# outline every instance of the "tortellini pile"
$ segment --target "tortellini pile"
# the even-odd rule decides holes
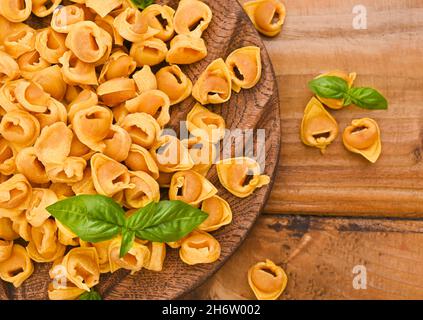
[[[253,46],[237,49],[224,60],[220,58],[210,63],[194,83],[177,65],[196,63],[207,56],[207,48],[202,35],[212,20],[212,12],[206,4],[198,0],[181,0],[177,9],[155,4],[141,11],[126,0],[74,0],[72,4],[59,6],[61,1],[26,0],[22,1],[5,1],[0,8],[0,278],[19,287],[34,271],[33,262],[53,263],[50,272],[51,282],[48,292],[50,299],[75,299],[98,284],[102,273],[114,272],[122,268],[134,273],[144,269],[159,271],[163,269],[167,246],[179,249],[181,260],[190,265],[215,262],[220,256],[220,244],[210,233],[232,222],[232,211],[227,201],[218,195],[218,190],[206,177],[219,151],[215,145],[225,137],[226,120],[203,105],[227,102],[233,92],[254,87],[261,78],[260,49]],[[209,217],[193,233],[175,243],[153,243],[137,239],[126,255],[120,259],[120,238],[93,244],[84,242],[48,213],[46,207],[68,197],[83,194],[99,194],[110,197],[122,205],[129,215],[153,201],[158,202],[161,198],[160,188],[168,188],[169,199],[183,201],[208,213]],[[261,175],[258,163],[248,158],[225,159],[217,165],[221,184],[237,197],[247,197],[257,188],[269,183],[269,177]],[[191,95],[198,101],[187,116],[187,127],[191,137],[183,140],[163,132],[169,122],[171,109]],[[24,23],[32,13],[39,17],[51,16],[51,26],[37,31]]]

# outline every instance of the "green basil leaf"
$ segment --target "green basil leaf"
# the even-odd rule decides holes
[[[349,89],[348,84],[345,80],[339,77],[333,76],[323,76],[323,77],[312,79],[314,80],[309,81],[308,85],[311,91],[318,96],[323,98],[342,99]]]
[[[122,231],[122,240],[120,250],[120,258],[124,257],[129,251],[132,247],[135,239],[135,232],[132,230],[128,230],[127,228],[123,228]]]
[[[157,242],[170,242],[177,241],[186,236],[201,224],[208,216],[208,214],[181,201],[161,201],[158,203],[151,203],[145,207],[140,209],[127,219],[126,227],[134,231],[137,238]]]
[[[46,208],[49,213],[67,227],[84,241],[91,242],[98,242],[108,240],[119,234],[121,229],[125,223],[125,214],[123,209],[113,199],[100,195],[80,195],[61,200]]]
[[[351,88],[348,93],[350,97],[352,102],[359,107],[366,109],[376,110],[378,109],[382,109],[384,110],[388,108],[388,102],[384,96],[376,90],[372,88],[361,87],[357,88]]]
[[[102,298],[98,292],[92,289],[91,290],[91,291],[83,293],[78,299],[81,300],[102,300]]]
[[[134,5],[138,8],[140,9],[144,9],[154,3],[154,0],[131,0]]]

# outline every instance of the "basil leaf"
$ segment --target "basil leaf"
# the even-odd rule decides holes
[[[120,258],[124,257],[129,251],[132,247],[135,239],[135,232],[132,230],[128,230],[127,228],[123,228],[122,231],[122,240],[120,250]]]
[[[151,203],[145,207],[140,209],[127,219],[126,227],[135,232],[136,237],[145,240],[156,242],[170,242],[177,241],[186,236],[201,224],[208,216],[208,214],[181,201],[161,201],[158,203]]]
[[[316,78],[308,82],[309,89],[318,96],[323,98],[342,99],[347,92],[348,94],[348,88],[349,90],[348,84],[345,80],[339,77],[333,76],[325,76]]]
[[[98,242],[108,240],[119,234],[120,230],[125,225],[125,219],[124,210],[113,199],[100,195],[80,195],[59,201],[52,205],[46,208],[49,213],[67,227],[84,241],[97,243]]]
[[[154,0],[131,0],[134,5],[138,8],[140,9],[144,9],[154,3]]]
[[[388,102],[385,97],[376,90],[372,88],[361,87],[359,88],[351,88],[348,93],[352,102],[359,107],[366,109],[376,110],[379,109],[383,109],[383,110],[388,108]]]
[[[98,292],[92,289],[91,290],[91,291],[83,293],[78,299],[81,300],[102,300],[102,298]]]

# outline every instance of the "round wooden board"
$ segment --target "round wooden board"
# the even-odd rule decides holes
[[[277,87],[273,70],[269,57],[260,37],[236,0],[206,0],[213,12],[213,20],[203,36],[209,51],[207,58],[200,62],[183,68],[193,82],[211,61],[221,57],[225,59],[233,50],[244,46],[255,45],[262,49],[263,74],[260,82],[252,89],[243,91],[239,94],[234,93],[230,101],[222,105],[212,107],[213,111],[221,114],[226,120],[228,129],[266,129],[266,161],[265,174],[271,176],[273,180],[278,160],[280,145],[280,120]],[[263,208],[271,189],[271,184],[258,190],[251,196],[245,199],[236,198],[224,189],[219,182],[214,166],[207,177],[219,188],[219,195],[228,201],[233,211],[233,223],[213,233],[222,246],[220,259],[212,264],[189,266],[181,262],[177,250],[169,249],[167,254],[163,272],[157,273],[145,270],[131,276],[126,270],[120,270],[112,274],[102,275],[100,283],[97,288],[104,299],[175,299],[191,291],[213,274],[234,252],[244,239]],[[0,288],[0,299],[48,299],[47,290],[50,281],[48,273],[51,264],[36,264],[34,274],[18,289],[1,281]],[[185,119],[188,112],[196,102],[190,98],[172,109],[172,126],[177,129],[179,121]],[[156,1],[176,8],[178,0]]]

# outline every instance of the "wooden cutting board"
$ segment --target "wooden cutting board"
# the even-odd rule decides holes
[[[423,128],[423,0],[376,1],[334,0],[284,0],[287,10],[287,17],[281,36],[265,40],[276,72],[280,98],[282,137],[280,160],[275,185],[265,211],[271,213],[284,213],[377,216],[423,217],[423,165],[422,158]],[[311,95],[306,86],[308,81],[318,74],[333,69],[358,72],[357,85],[375,87],[387,97],[390,103],[388,111],[368,111],[354,107],[331,112],[337,120],[342,131],[354,118],[371,117],[379,122],[382,133],[382,154],[377,164],[371,164],[359,156],[346,151],[339,136],[323,156],[317,149],[306,147],[300,142],[299,133],[303,111]],[[353,28],[353,8],[360,3],[367,9],[367,29],[357,30]]]
[[[234,95],[229,102],[212,108],[215,112],[222,114],[226,121],[227,127],[231,129],[266,129],[266,162],[265,173],[273,178],[277,165],[280,146],[280,125],[277,87],[271,62],[261,39],[239,5],[235,0],[210,0],[206,1],[213,11],[213,20],[203,36],[207,43],[208,51],[207,58],[195,64],[182,68],[194,82],[210,62],[221,57],[225,58],[234,50],[243,46],[256,45],[262,48],[263,74],[261,80],[255,88]],[[112,274],[103,274],[97,289],[104,299],[173,299],[191,291],[217,270],[240,245],[262,210],[270,193],[271,185],[265,186],[246,199],[239,199],[224,190],[219,181],[214,167],[208,177],[219,190],[219,195],[228,201],[234,214],[232,224],[212,233],[221,244],[221,255],[218,261],[212,264],[189,266],[183,263],[178,256],[178,250],[168,250],[163,272],[155,272],[144,270],[132,276],[126,271],[120,270]],[[0,299],[47,299],[47,291],[50,281],[48,273],[51,264],[35,264],[34,274],[18,289],[0,280]],[[172,107],[172,126],[177,128],[180,120],[184,120],[195,103],[194,98],[189,98],[179,105]],[[157,3],[167,4],[176,9],[178,0],[157,1]],[[45,26],[45,22],[34,21],[33,25]]]

